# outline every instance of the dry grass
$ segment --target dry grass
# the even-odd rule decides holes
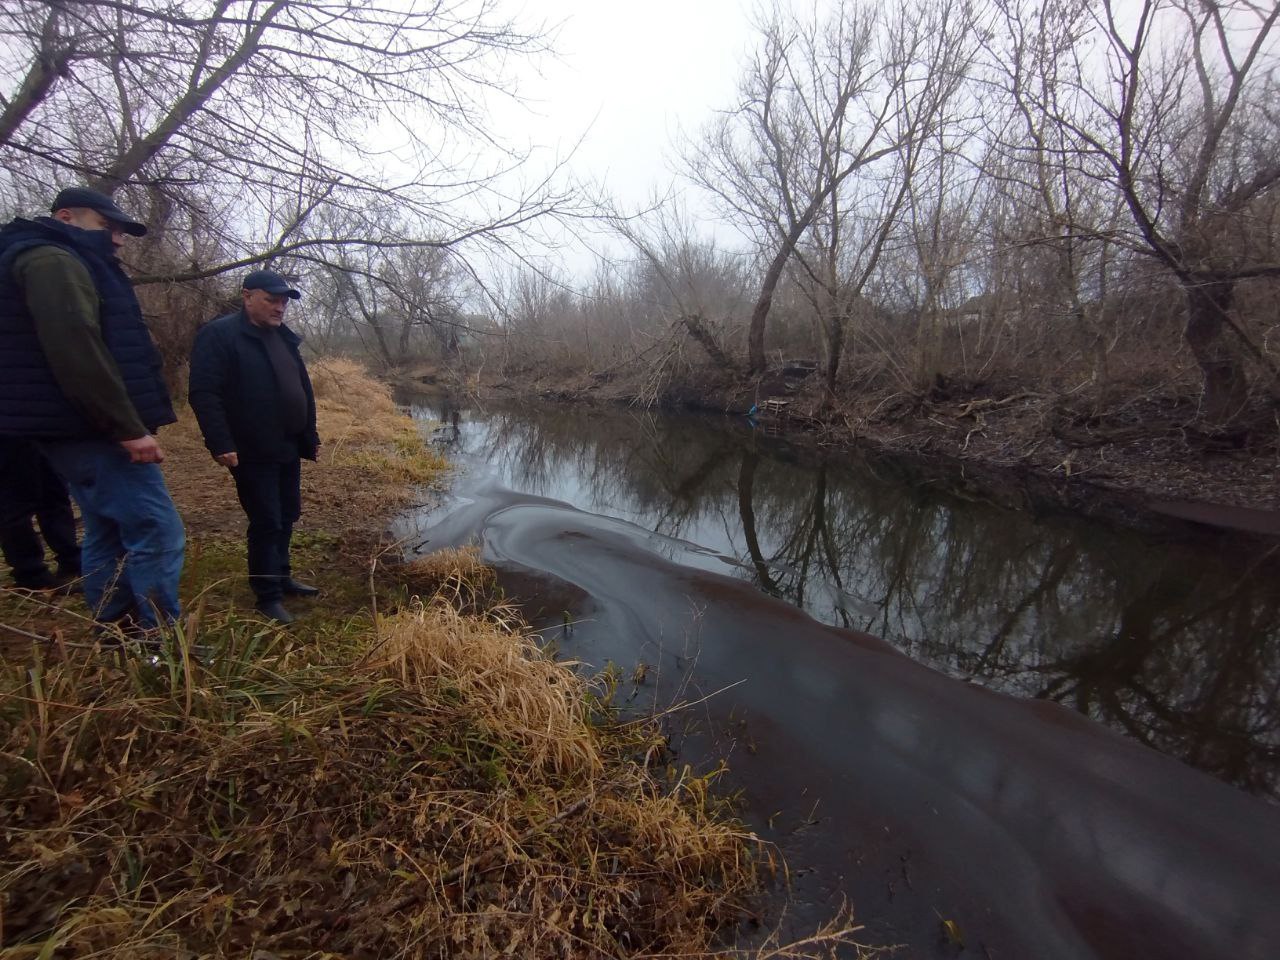
[[[381,657],[385,669],[407,686],[432,689],[456,697],[469,704],[476,723],[499,740],[512,744],[540,770],[563,775],[571,771],[599,773],[599,761],[593,754],[588,718],[588,702],[585,697],[559,695],[571,678],[570,665],[545,658],[531,637],[520,633],[514,616],[506,622],[517,625],[517,630],[503,629],[504,623],[458,613],[451,604],[417,602],[382,626]]]
[[[451,583],[492,586],[494,578],[493,571],[481,562],[478,548],[473,545],[455,548],[443,548],[411,560],[403,566],[402,571],[411,583],[430,586],[425,592],[433,593]]]
[[[456,548],[444,548],[412,559],[402,565],[397,572],[400,579],[414,595],[450,595],[453,607],[459,611],[483,615],[490,612],[500,599],[497,588],[495,570],[482,564],[478,547],[469,546]]]
[[[361,476],[374,476],[402,489],[407,484],[428,484],[438,481],[449,469],[448,460],[423,444],[416,423],[398,411],[385,384],[374,380],[353,360],[332,358],[315,362],[309,367],[316,397],[318,427],[326,446],[322,462],[327,466],[352,468]]]
[[[316,399],[318,416],[326,436],[341,437],[353,442],[389,440],[396,434],[397,409],[384,383],[372,378],[362,366],[353,360],[342,358],[326,358],[310,362],[308,368]]]
[[[754,874],[752,839],[716,817],[703,781],[686,776],[666,785],[635,758],[661,755],[657,740],[635,728],[598,727],[590,719],[591,690],[567,666],[551,662],[512,624],[463,618],[444,599],[432,598],[386,620],[368,647],[332,660],[257,625],[226,619],[193,638],[179,634],[155,664],[74,650],[7,665],[0,677],[0,771],[2,775],[0,881],[5,896],[3,960],[52,956],[166,957],[299,956],[385,957],[492,956],[510,948],[524,956],[606,956],[706,952],[717,929],[737,919]],[[203,665],[191,652],[196,644],[207,650]]]

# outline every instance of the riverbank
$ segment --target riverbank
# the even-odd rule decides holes
[[[760,835],[778,846],[795,872],[790,919],[810,924],[843,900],[855,904],[867,943],[899,945],[911,957],[985,956],[1107,960],[1270,957],[1277,932],[1266,891],[1276,889],[1274,719],[1276,593],[1273,578],[1249,565],[1266,547],[1231,562],[1229,551],[1170,543],[1067,518],[1042,518],[962,500],[865,458],[814,457],[713,418],[566,404],[479,404],[463,408],[421,398],[418,414],[458,424],[437,434],[466,472],[447,508],[420,513],[411,543],[464,544],[480,537],[510,591],[537,598],[562,653],[598,666],[613,663],[637,707],[706,696],[705,706],[671,719],[671,749],[690,760],[725,757],[724,786],[742,793],[742,814]],[[941,939],[943,917],[966,947]]]
[[[469,552],[448,552],[405,565],[378,535],[391,515],[444,469],[383,390],[348,365],[315,365],[324,447],[320,463],[304,469],[304,517],[296,538],[295,569],[325,591],[287,631],[254,617],[243,573],[242,521],[227,477],[208,458],[189,419],[162,434],[166,474],[190,534],[181,625],[159,650],[119,654],[92,641],[82,603],[0,592],[0,620],[6,627],[0,674],[0,957],[269,957],[705,955],[751,914],[747,903],[771,854],[730,817],[709,779],[670,765],[662,740],[649,724],[615,722],[608,683],[590,681],[544,655]],[[784,955],[796,957],[853,934],[840,927]]]
[[[425,367],[406,371],[399,381],[405,386],[449,387],[491,399],[539,398],[559,402],[643,404],[748,417],[761,429],[813,450],[871,451],[914,464],[931,482],[953,486],[959,494],[1042,513],[1064,511],[1159,533],[1192,525],[1269,538],[1280,536],[1280,489],[1274,479],[1280,460],[1280,413],[1261,400],[1230,430],[1211,430],[1199,416],[1199,389],[1192,380],[1126,381],[1118,374],[1105,401],[1086,391],[1003,376],[968,382],[937,380],[926,389],[904,390],[871,373],[848,378],[833,403],[827,403],[817,370],[796,363],[755,381],[714,368],[690,366],[655,390],[647,372],[622,367],[607,376],[528,370],[513,378],[491,375],[452,386],[446,373]]]

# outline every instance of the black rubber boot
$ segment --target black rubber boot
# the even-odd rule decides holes
[[[64,585],[65,581],[61,581],[50,572],[46,566],[37,572],[28,573],[22,576],[14,576],[14,586],[23,590],[44,592],[57,590]]]
[[[282,624],[291,624],[295,619],[283,606],[279,600],[260,601],[255,608],[269,620]]]

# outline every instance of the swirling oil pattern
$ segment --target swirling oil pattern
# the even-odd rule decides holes
[[[564,653],[598,668],[614,663],[635,709],[666,710],[678,762],[705,766],[727,757],[724,785],[740,792],[749,825],[780,847],[790,867],[788,921],[798,932],[849,898],[872,943],[905,943],[910,956],[954,956],[960,945],[938,931],[946,919],[976,956],[1065,958],[1271,958],[1280,939],[1280,806],[1276,806],[1277,589],[1264,545],[1158,542],[1076,520],[1046,520],[944,494],[884,464],[798,460],[760,435],[703,421],[594,410],[449,411],[424,406],[422,418],[442,420],[434,435],[464,465],[446,505],[405,519],[401,535],[420,550],[475,540],[518,592],[537,597],[548,614],[545,633]]]

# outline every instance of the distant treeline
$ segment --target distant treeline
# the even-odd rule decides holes
[[[1255,393],[1274,395],[1280,348],[1276,341],[1278,148],[1276,4],[1177,2],[1080,3],[919,1],[890,4],[840,2],[813,18],[776,9],[759,19],[756,48],[742,70],[737,97],[703,131],[680,144],[686,179],[715,200],[724,219],[752,240],[750,257],[735,257],[709,243],[685,217],[673,212],[621,227],[641,256],[638,266],[600,276],[576,297],[531,277],[514,285],[505,326],[513,339],[503,356],[515,365],[560,360],[600,371],[644,352],[651,377],[684,364],[730,364],[751,375],[795,356],[819,359],[830,391],[875,382],[887,390],[916,390],[944,376],[978,379],[1013,373],[1058,389],[1104,397],[1119,384],[1186,382],[1204,387],[1202,411],[1210,421],[1231,420]]]
[[[545,52],[539,33],[506,20],[492,2],[456,0],[398,9],[292,0],[264,4],[94,0],[69,5],[17,0],[0,10],[0,186],[10,211],[37,211],[55,184],[75,179],[125,194],[154,230],[129,256],[176,376],[195,323],[227,302],[236,271],[265,260],[306,282],[305,321],[317,346],[362,351],[389,368],[430,356],[469,370],[639,371],[650,394],[708,364],[747,379],[792,358],[816,359],[829,392],[869,382],[908,391],[947,377],[1019,376],[1099,398],[1133,381],[1203,389],[1203,415],[1219,424],[1277,393],[1276,282],[1280,122],[1275,25],[1280,3],[1162,0],[1041,3],[1037,0],[839,0],[797,13],[784,3],[760,13],[734,98],[702,129],[676,143],[686,198],[637,217],[590,203],[518,153],[481,153],[495,138],[482,107],[486,95],[508,89],[510,63]],[[530,225],[582,223],[588,215],[613,226],[632,251],[624,265],[603,261],[588,281],[531,258]],[[724,224],[697,222],[710,201]],[[743,244],[716,242],[729,229]]]

